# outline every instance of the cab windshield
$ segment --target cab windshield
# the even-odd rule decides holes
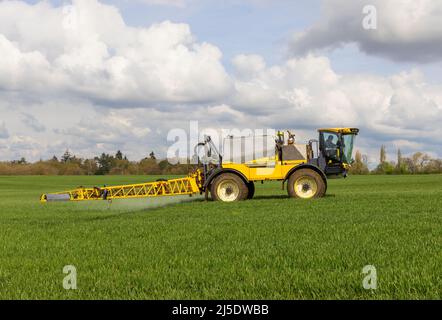
[[[344,163],[351,164],[353,160],[352,158],[354,141],[355,135],[351,134],[346,134],[348,135],[343,135],[343,160]]]

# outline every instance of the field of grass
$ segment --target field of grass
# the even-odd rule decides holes
[[[442,175],[423,176],[387,176],[351,177],[345,180],[330,180],[327,198],[311,201],[288,199],[278,182],[257,185],[256,199],[245,202],[230,204],[203,201],[199,198],[128,200],[113,203],[108,209],[107,202],[39,204],[39,193],[60,191],[81,185],[117,184],[151,181],[154,177],[0,177],[0,299],[331,299],[442,299]],[[364,265],[375,265],[378,277],[378,290],[369,291],[362,288]],[[73,265],[77,268],[78,289],[67,291],[62,287],[64,265]]]

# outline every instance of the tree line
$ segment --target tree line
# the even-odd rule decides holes
[[[103,153],[99,156],[89,159],[78,158],[68,150],[60,158],[54,157],[49,160],[42,160],[32,163],[27,162],[24,157],[19,160],[4,162],[0,162],[0,175],[181,175],[186,174],[190,171],[192,166],[187,164],[182,164],[172,165],[166,160],[158,160],[153,151],[147,157],[139,161],[130,161],[121,151],[117,151],[115,155]],[[387,161],[386,148],[383,144],[380,150],[379,165],[370,171],[368,164],[368,157],[364,155],[358,150],[355,155],[355,160],[350,170],[350,174],[360,175],[371,174],[421,174],[442,173],[442,159],[433,159],[428,154],[420,152],[415,153],[408,157],[403,156],[400,149],[397,152],[397,161]]]
[[[182,164],[172,165],[166,160],[158,160],[153,151],[147,157],[139,161],[130,161],[121,151],[117,151],[115,155],[105,153],[90,159],[85,159],[77,157],[68,150],[60,158],[54,157],[49,160],[42,160],[32,163],[27,162],[25,158],[16,161],[0,162],[0,175],[178,175],[187,174],[190,169],[190,165]]]
[[[386,147],[382,144],[379,155],[379,165],[372,170],[369,170],[367,156],[362,155],[360,151],[356,151],[355,160],[350,171],[351,174],[363,175],[366,174],[385,174],[389,175],[408,174],[427,174],[442,173],[442,159],[433,159],[428,154],[421,152],[417,152],[408,157],[404,157],[400,149],[397,150],[397,157],[396,161],[388,161]]]

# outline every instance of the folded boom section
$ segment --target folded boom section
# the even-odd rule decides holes
[[[81,187],[74,190],[50,194],[44,194],[40,197],[42,202],[61,201],[77,201],[100,200],[127,199],[152,197],[184,195],[190,195],[201,192],[194,177],[185,177],[187,178],[176,179],[138,184],[104,187],[85,188]]]

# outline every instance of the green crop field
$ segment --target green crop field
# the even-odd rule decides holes
[[[256,199],[234,204],[206,202],[199,198],[169,198],[115,201],[109,208],[107,202],[39,204],[39,193],[60,191],[81,185],[117,184],[149,181],[157,177],[0,177],[0,299],[332,299],[441,299],[442,292],[442,175],[422,176],[367,176],[330,181],[326,198],[310,201],[289,199],[279,183],[258,184]],[[63,267],[67,265],[75,265],[77,272],[77,290],[63,290]],[[377,273],[377,290],[365,290],[362,285],[365,276],[361,271],[366,264],[375,266]]]

